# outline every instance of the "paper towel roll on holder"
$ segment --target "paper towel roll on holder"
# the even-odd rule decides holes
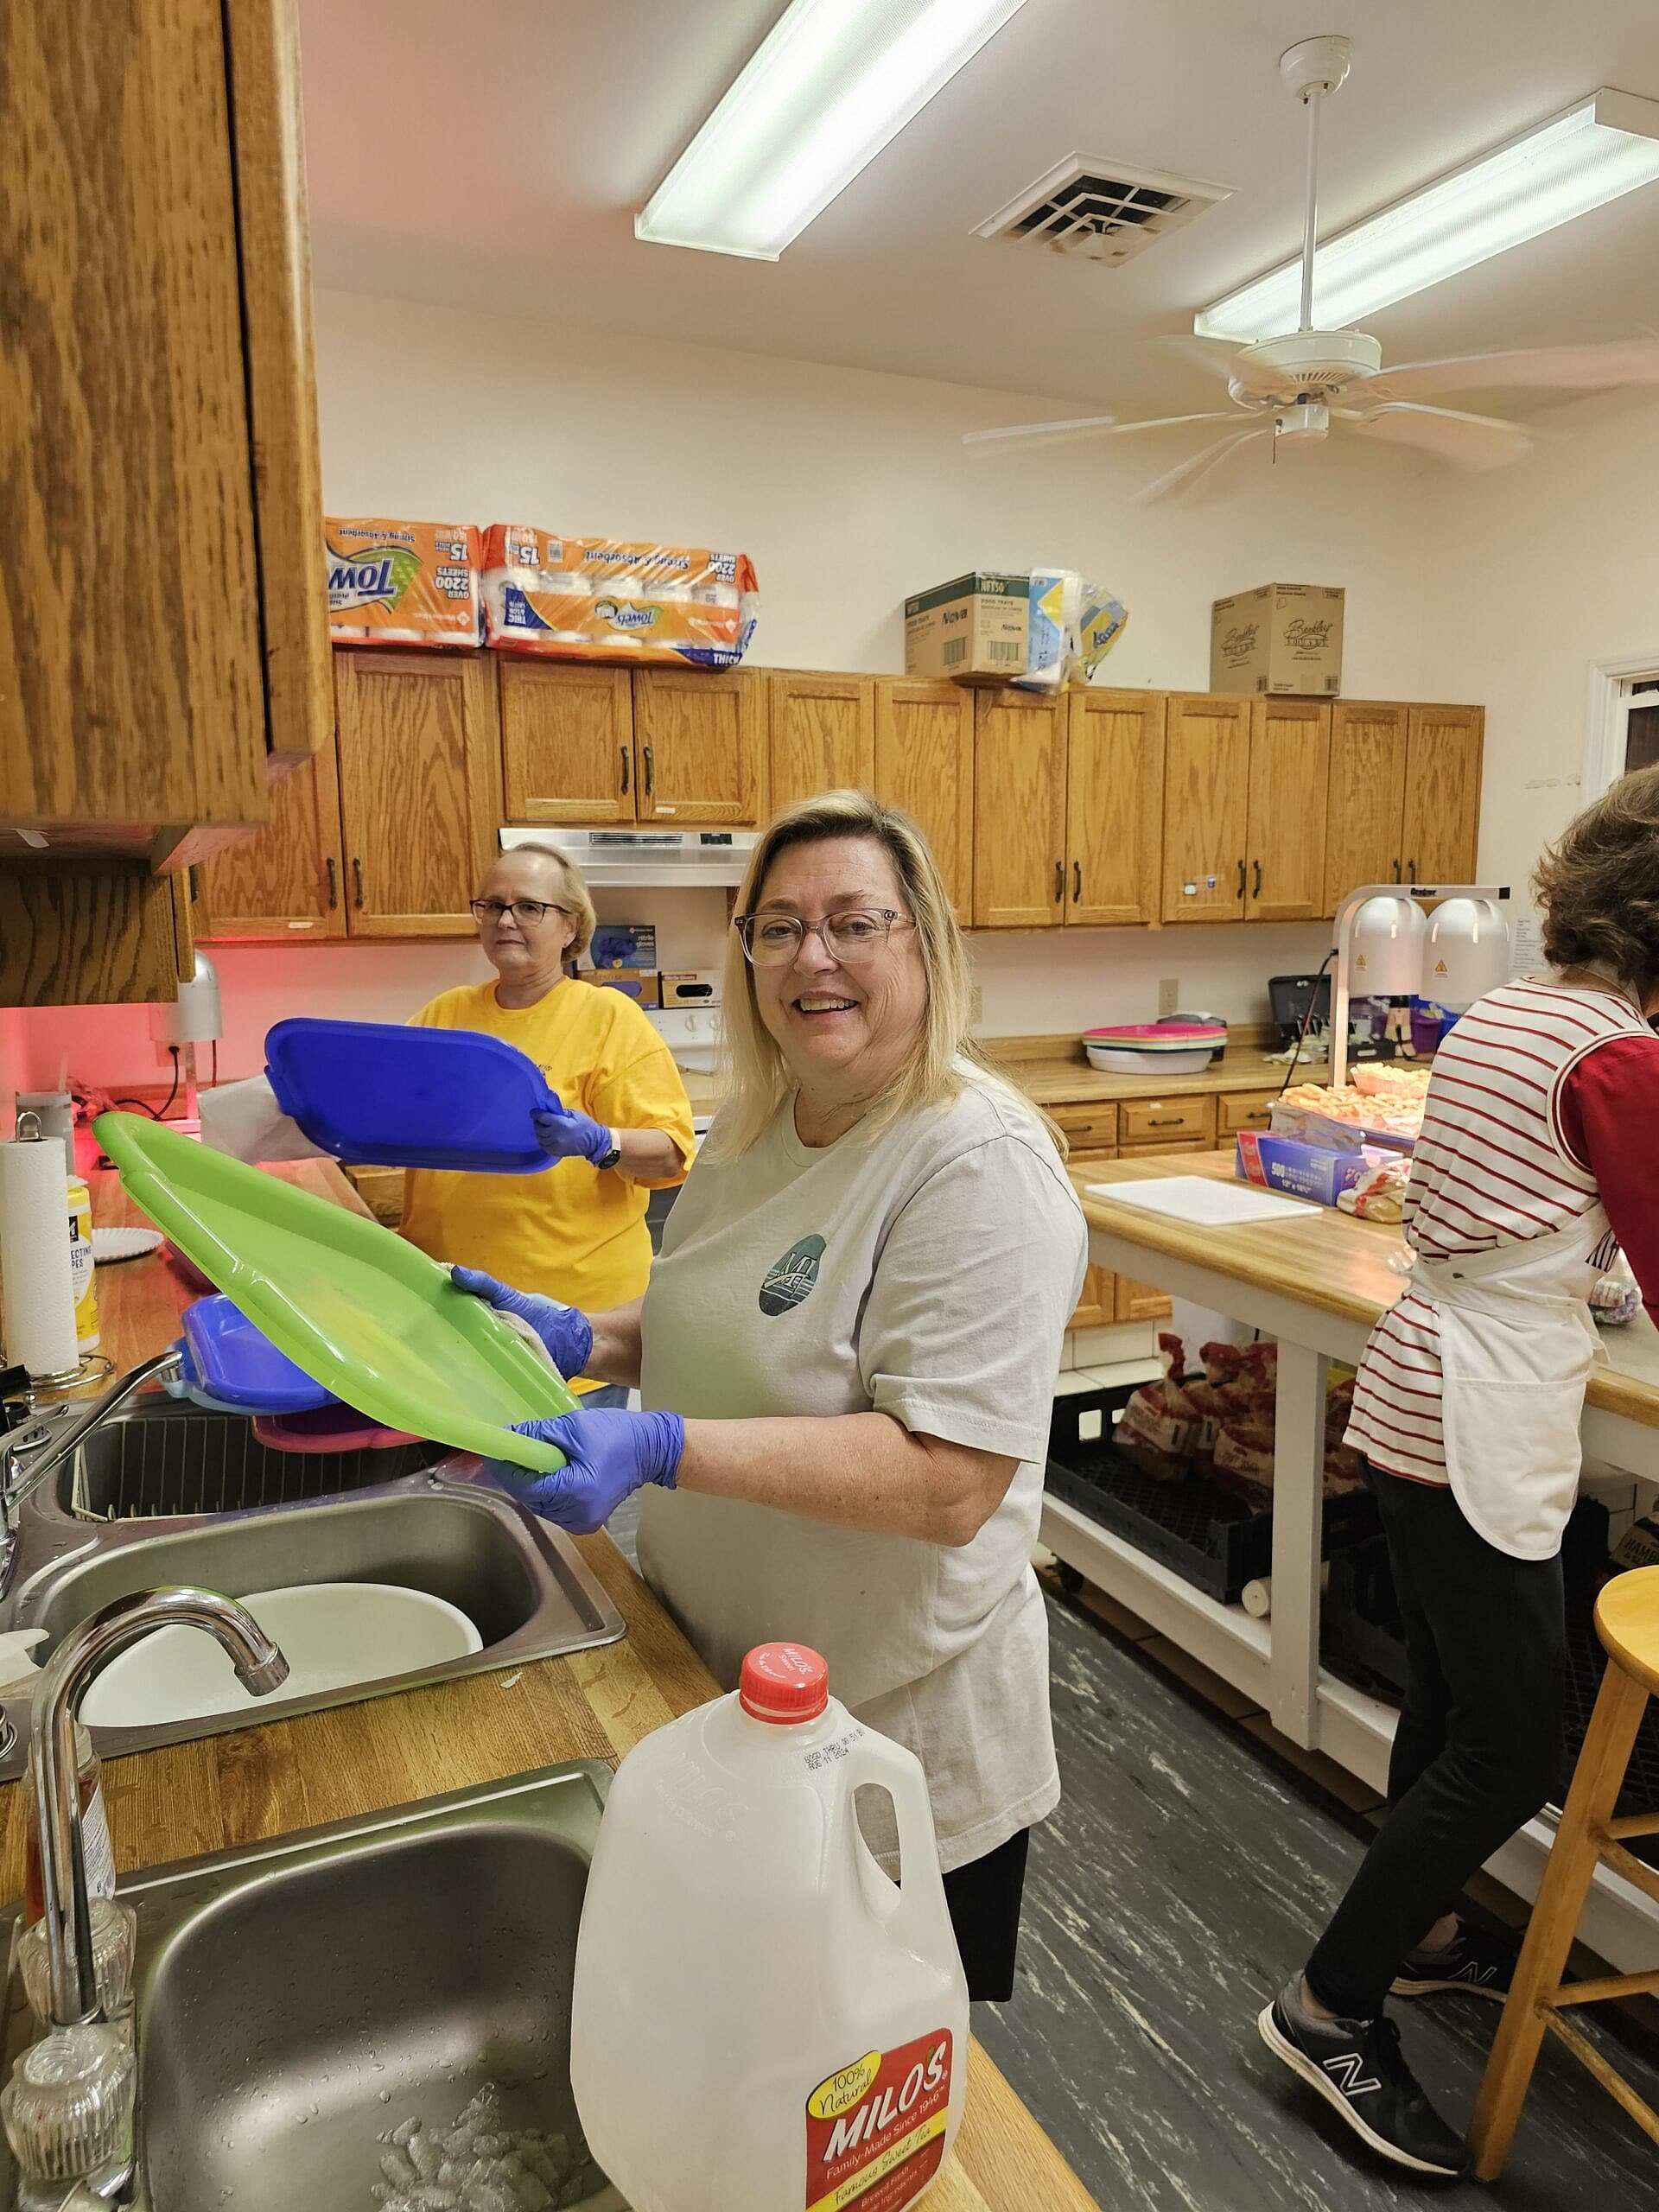
[[[31,1402],[41,1394],[79,1388],[108,1376],[113,1370],[111,1360],[100,1351],[82,1355],[73,1367],[49,1373],[35,1373],[30,1375],[28,1398]],[[16,1114],[14,1130],[14,1141],[23,1143],[42,1143],[56,1146],[62,1142],[59,1135],[45,1130],[40,1115],[26,1108]]]

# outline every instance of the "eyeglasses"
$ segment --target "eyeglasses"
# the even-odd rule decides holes
[[[509,914],[520,926],[533,926],[540,924],[550,912],[557,912],[570,918],[569,912],[553,902],[523,899],[507,902],[489,899],[478,899],[469,902],[472,913],[479,923],[498,922]]]
[[[782,967],[796,960],[809,934],[817,936],[833,958],[843,965],[855,966],[870,961],[887,945],[894,925],[907,925],[910,918],[893,910],[849,910],[810,925],[795,917],[770,913],[734,917],[734,922],[746,957],[757,968]]]

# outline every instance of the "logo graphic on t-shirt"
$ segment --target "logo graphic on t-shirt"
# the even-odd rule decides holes
[[[817,1284],[825,1240],[819,1235],[811,1235],[798,1240],[767,1271],[759,1294],[760,1308],[765,1314],[774,1316],[791,1311],[804,1301]]]

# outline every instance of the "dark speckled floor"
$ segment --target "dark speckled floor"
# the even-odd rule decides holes
[[[1447,2190],[1418,2187],[1363,2162],[1339,2122],[1268,2056],[1254,2029],[1255,2012],[1306,1953],[1363,1852],[1363,1818],[1276,1757],[1244,1700],[1229,1697],[1224,1712],[1168,1671],[1169,1652],[1128,1617],[1116,1629],[1068,1603],[1051,1599],[1054,1720],[1066,1796],[1033,1840],[1018,1990],[1007,2005],[975,2008],[979,2037],[1107,2212],[1376,2212],[1446,2204]],[[1659,2212],[1659,2153],[1566,2055],[1547,2047],[1507,2176],[1484,2200],[1512,2212]],[[1475,1999],[1397,2007],[1411,2061],[1458,2125],[1471,2109],[1497,2009]],[[1658,2101],[1659,2075],[1642,2050],[1619,2045],[1618,2061]],[[610,1527],[631,1552],[632,1521],[624,1510]],[[1343,1794],[1362,1809],[1365,1796],[1352,1784]]]

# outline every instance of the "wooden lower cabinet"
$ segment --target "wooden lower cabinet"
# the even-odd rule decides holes
[[[1091,1265],[1087,1269],[1078,1303],[1066,1327],[1066,1333],[1111,1325],[1116,1318],[1117,1279],[1111,1270]],[[1081,1148],[1076,1139],[1087,1139],[1095,1126],[1116,1128],[1116,1108],[1109,1105],[1095,1114],[1085,1109],[1060,1107],[1052,1110],[1052,1117],[1065,1130],[1071,1143],[1068,1163],[1076,1167],[1109,1162],[1117,1155],[1110,1147]]]

